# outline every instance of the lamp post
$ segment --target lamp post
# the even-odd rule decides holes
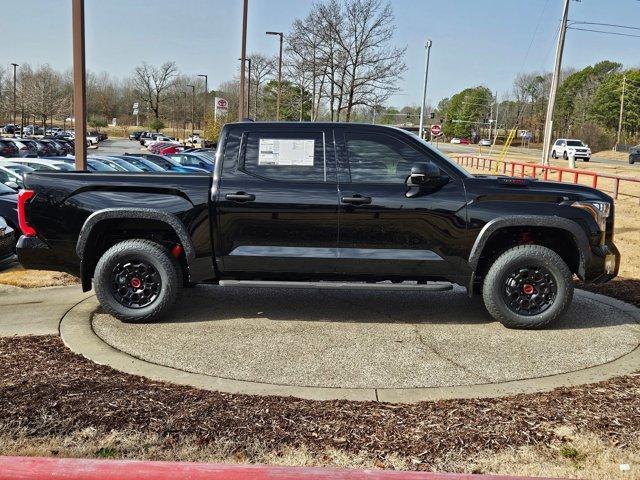
[[[429,64],[430,54],[430,49],[432,45],[432,41],[428,39],[425,45],[426,51],[425,72],[424,76],[423,93],[421,108],[420,118],[419,135],[420,138],[423,138],[424,118],[424,113],[426,106],[426,99],[427,85]]]
[[[192,136],[193,137],[194,130],[195,104],[195,86],[193,85],[186,85],[186,86],[191,88],[192,90],[192,103],[191,116]]]
[[[87,166],[86,151],[87,126],[86,119],[86,75],[85,52],[85,33],[84,10],[84,0],[73,0],[72,5],[73,55],[73,80],[74,92],[73,97],[74,103],[75,143],[75,166],[76,170],[86,170]]]
[[[246,107],[247,106],[246,110],[247,116],[250,116],[250,108],[251,86],[251,58],[248,57],[244,59],[248,63],[247,86],[247,97],[246,95],[247,103]],[[241,57],[239,60],[242,61]],[[244,103],[244,98],[243,101]]]
[[[244,0],[243,5],[243,21],[242,30],[241,53],[241,57],[240,85],[238,113],[238,120],[242,121],[244,117],[245,77],[245,64],[244,60],[246,57],[246,48],[247,26],[248,4],[248,0]]]
[[[282,60],[283,38],[283,32],[277,32],[269,31],[265,33],[268,35],[279,35],[279,51],[278,74],[278,84],[277,99],[276,116],[276,120],[280,120],[281,91],[282,79]]]
[[[14,131],[14,135],[15,137],[15,132],[16,118],[17,112],[16,89],[17,81],[16,70],[19,65],[15,63],[10,63],[13,67],[13,119]]]
[[[208,98],[209,94],[208,89],[208,76],[205,74],[199,74],[196,76],[205,78],[204,79],[205,86],[204,87],[204,92],[205,94],[204,99],[203,120],[206,115],[208,104]]]

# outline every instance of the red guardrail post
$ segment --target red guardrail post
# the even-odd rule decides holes
[[[592,188],[597,188],[598,179],[598,175],[593,175],[592,178]]]

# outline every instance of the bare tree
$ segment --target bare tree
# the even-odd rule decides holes
[[[355,107],[370,107],[384,103],[397,89],[397,82],[406,68],[403,59],[406,49],[394,47],[392,41],[395,27],[392,6],[379,0],[326,0],[313,6],[311,11],[304,19],[295,21],[287,38],[288,63],[293,71],[296,83],[301,83],[302,77],[310,87],[314,103],[312,118],[318,118],[322,98],[327,99],[332,120],[351,120]]]
[[[170,88],[178,72],[175,62],[166,62],[160,67],[144,63],[134,69],[133,76],[134,88],[153,113],[157,120],[160,116],[160,111],[163,103],[166,99]]]
[[[250,97],[253,96],[254,104],[254,120],[262,117],[264,113],[262,101],[263,99],[262,89],[268,80],[274,76],[276,58],[272,57],[268,57],[259,53],[253,53],[250,55],[251,61],[251,87],[253,94],[250,91]]]

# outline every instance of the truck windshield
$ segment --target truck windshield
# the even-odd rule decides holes
[[[580,147],[584,146],[583,142],[578,140],[568,140],[567,142],[567,146]]]

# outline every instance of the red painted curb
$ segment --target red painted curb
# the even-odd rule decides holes
[[[120,460],[65,459],[38,457],[0,457],[0,480],[30,480],[34,479],[67,480],[173,480],[178,479],[203,480],[288,480],[301,478],[313,480],[527,480],[523,477],[415,472],[405,472],[382,470],[356,470],[320,468],[283,467],[259,465],[236,465],[178,462],[163,462]]]

